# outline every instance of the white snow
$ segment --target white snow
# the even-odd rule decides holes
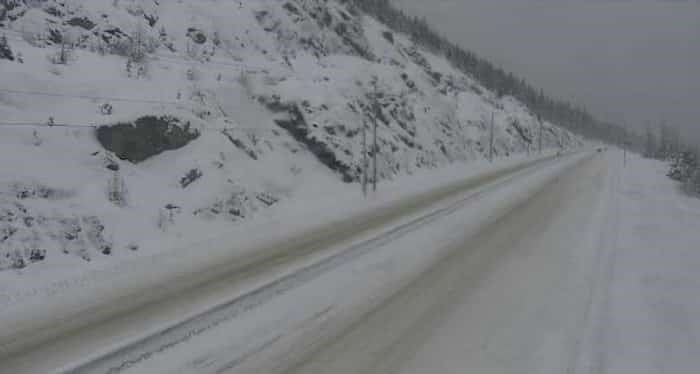
[[[599,274],[600,284],[594,298],[584,348],[576,373],[681,373],[694,372],[700,365],[700,299],[697,294],[700,278],[697,268],[700,263],[700,200],[681,192],[678,184],[665,176],[668,166],[664,163],[628,155],[628,166],[615,168],[619,178],[609,213],[616,221],[613,229],[608,232],[608,251],[603,258]]]
[[[694,372],[699,364],[700,303],[697,296],[700,231],[700,199],[682,194],[677,184],[666,177],[667,164],[630,155],[626,168],[620,152],[612,152],[581,171],[561,178],[540,196],[492,229],[469,241],[467,254],[453,259],[397,298],[296,371],[300,373],[465,373],[565,373],[586,374],[681,373]]]
[[[276,0],[234,1],[50,0],[13,10],[18,19],[1,21],[0,32],[23,62],[0,60],[0,331],[3,338],[43,321],[53,321],[144,289],[253,256],[253,251],[323,224],[360,216],[470,177],[524,163],[535,146],[540,124],[526,108],[511,97],[499,98],[434,54],[419,49],[405,35],[393,34],[393,43],[383,36],[387,28],[369,17],[352,15],[340,1],[292,0],[295,11]],[[255,314],[245,314],[194,342],[179,346],[132,370],[184,371],[226,364],[231,352],[244,354],[261,345],[268,347],[235,364],[245,368],[278,370],[340,334],[342,330],[424,273],[429,281],[407,295],[366,321],[367,325],[318,354],[332,361],[306,361],[308,371],[356,372],[359,365],[384,373],[464,372],[465,368],[480,373],[690,373],[700,365],[700,298],[696,296],[700,281],[700,200],[681,194],[660,163],[631,156],[625,168],[614,151],[581,171],[562,177],[545,189],[552,194],[518,211],[501,229],[513,235],[477,236],[476,256],[437,266],[445,275],[427,272],[449,252],[448,246],[473,234],[553,177],[553,170],[507,188],[444,220],[383,246],[382,250],[276,298]],[[100,146],[93,127],[133,121],[144,115],[171,115],[199,130],[201,135],[185,147],[165,152],[134,165]],[[382,109],[378,120],[380,191],[364,200],[357,182],[362,159],[361,128],[373,122],[369,104],[376,91]],[[581,145],[581,140],[551,123],[543,123],[544,147],[550,152]],[[143,38],[148,63],[127,65],[128,48],[118,51],[131,36]],[[80,47],[69,52],[67,64],[55,64],[61,46],[49,40],[57,30]],[[275,121],[298,120],[290,107],[302,116],[304,134],[289,132]],[[496,163],[485,163],[492,114],[494,119]],[[125,204],[114,205],[107,191],[121,185]],[[182,188],[181,178],[195,168],[203,177]],[[95,24],[91,30],[66,24],[83,16]],[[111,103],[114,113],[104,115],[98,107]],[[387,332],[367,341],[381,326]],[[323,25],[326,9],[331,25]]]
[[[158,349],[158,353],[121,368],[124,372],[268,372],[287,372],[290,366],[300,373],[461,373],[468,369],[482,373],[626,373],[691,372],[698,366],[697,341],[699,305],[695,293],[700,278],[696,271],[700,200],[682,194],[675,183],[665,176],[665,164],[629,155],[627,167],[623,167],[621,154],[613,151],[571,169],[572,161],[550,167],[500,187],[425,226],[410,230],[379,244],[364,255],[344,261],[340,266],[278,291],[264,303],[240,310],[208,327],[206,319],[193,328],[205,327],[181,343]]]
[[[41,270],[28,279],[20,271],[0,273],[0,319],[7,323],[2,336],[46,320],[54,320],[61,315],[69,315],[101,305],[118,297],[134,294],[134,290],[145,290],[163,283],[167,279],[177,279],[179,274],[195,274],[219,265],[236,266],[236,263],[256,254],[256,250],[302,234],[320,226],[376,212],[429,191],[490,172],[511,168],[530,162],[529,158],[500,159],[493,164],[482,162],[466,165],[455,165],[416,176],[405,176],[381,185],[379,191],[368,199],[363,198],[359,185],[343,190],[341,195],[325,191],[308,191],[311,196],[286,202],[240,225],[216,231],[210,227],[202,227],[211,236],[202,240],[178,238],[155,244],[168,250],[148,254],[138,253],[133,257],[117,262],[103,261],[83,271],[76,271],[74,266],[49,266],[41,263],[36,267]]]
[[[589,292],[587,277],[595,257],[602,218],[607,210],[605,198],[609,186],[605,161],[598,157],[562,174],[494,224],[453,242],[453,254],[370,315],[355,329],[326,348],[294,372],[309,374],[330,372],[337,373],[462,373],[466,372],[491,373],[566,373]]]
[[[293,1],[296,13],[284,8],[280,1],[167,1],[134,0],[48,1],[15,8],[16,20],[5,19],[0,27],[15,54],[22,53],[23,63],[0,60],[0,276],[5,294],[30,293],[38,284],[96,272],[107,264],[144,258],[216,236],[258,216],[280,215],[286,205],[315,206],[357,193],[358,187],[340,182],[343,173],[357,183],[362,159],[360,126],[369,122],[368,105],[374,76],[387,124],[380,120],[378,170],[381,184],[430,169],[463,170],[462,162],[474,165],[487,154],[488,125],[495,111],[495,150],[497,158],[526,152],[526,141],[512,126],[516,121],[531,138],[537,131],[537,122],[528,110],[511,98],[497,98],[471,78],[456,71],[442,58],[417,48],[407,37],[396,33],[392,44],[381,35],[387,28],[367,16],[351,16],[344,4],[314,0]],[[120,159],[97,143],[93,126],[133,121],[142,115],[173,115],[201,132],[200,137],[181,149],[168,151],[137,164]],[[344,173],[333,171],[305,145],[274,122],[291,114],[273,111],[259,101],[297,106],[307,122],[308,139],[319,142],[347,169]],[[136,62],[128,73],[121,34],[144,40],[141,47],[150,51],[142,78],[135,76]],[[578,146],[581,140],[546,122],[543,141],[547,149]],[[50,41],[52,33],[62,34],[81,47],[72,49],[66,65],[51,63],[62,47]],[[184,189],[179,182],[193,168],[203,176]],[[123,204],[115,205],[108,197],[116,185],[123,194]],[[91,30],[67,24],[82,17],[95,24]],[[327,9],[332,25],[326,27],[314,19]],[[112,114],[104,115],[98,108],[107,102],[113,106]],[[78,127],[45,127],[50,118],[56,123]],[[334,29],[342,23],[348,30],[344,37]],[[206,42],[198,44],[192,33],[204,35]],[[312,216],[297,208],[291,216]],[[438,71],[443,78],[437,83],[431,74]],[[33,252],[46,256],[43,260],[33,259]],[[152,28],[146,16],[158,18]],[[120,167],[118,173],[107,169],[107,165]],[[419,179],[406,183],[422,185]]]
[[[146,351],[138,351],[129,356],[112,358],[95,366],[87,366],[88,371],[105,371],[111,368],[133,373],[150,372],[174,373],[197,372],[276,373],[284,371],[361,319],[370,311],[447,256],[453,249],[453,243],[475,234],[505,215],[582,158],[578,155],[569,160],[530,171],[516,180],[494,187],[481,189],[482,194],[469,199],[467,204],[437,217],[426,225],[402,230],[389,238],[369,242],[348,252],[362,252],[359,256],[351,255],[317,274],[307,278],[306,274],[299,274],[288,281],[292,286],[285,288],[284,284],[269,290],[270,301],[257,302],[254,296],[250,308],[244,304],[231,307],[230,316],[203,320],[179,333],[156,336],[156,340],[141,346]],[[447,207],[455,203],[455,199],[442,205]]]

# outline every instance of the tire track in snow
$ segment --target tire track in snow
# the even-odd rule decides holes
[[[602,229],[591,273],[590,287],[581,324],[578,330],[580,336],[576,338],[566,373],[569,374],[603,374],[607,372],[607,336],[610,325],[610,289],[614,275],[618,242],[618,234],[620,218],[620,199],[616,195],[620,189],[621,169],[608,171],[614,175],[609,176],[606,201],[613,208],[606,211],[613,213],[603,218]]]
[[[341,252],[304,268],[296,272],[275,280],[226,303],[218,305],[206,312],[188,319],[166,329],[157,334],[147,337],[127,346],[64,371],[66,373],[86,373],[103,372],[113,374],[119,373],[155,355],[187,341],[223,323],[262,306],[273,298],[306,283],[335,268],[366,254],[379,247],[439,218],[450,214],[460,209],[468,202],[481,196],[491,189],[508,183],[524,174],[533,173],[549,165],[557,160],[548,159],[532,166],[517,170],[505,178],[493,182],[489,182],[456,202],[393,228],[373,238],[354,244]],[[237,359],[231,362],[243,362]]]

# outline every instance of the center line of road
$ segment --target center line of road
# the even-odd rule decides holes
[[[155,335],[150,336],[115,351],[89,361],[65,372],[72,373],[84,373],[99,372],[118,373],[136,364],[202,333],[238,316],[261,306],[277,295],[284,293],[316,278],[325,272],[349,262],[379,247],[439,218],[453,213],[470,201],[482,195],[487,191],[509,182],[523,174],[533,172],[550,164],[545,162],[516,172],[503,179],[488,183],[450,205],[413,219],[369,239],[354,244],[341,252],[310,265],[242,295],[226,303],[221,304],[205,312],[170,327]],[[243,362],[245,354],[236,361]]]

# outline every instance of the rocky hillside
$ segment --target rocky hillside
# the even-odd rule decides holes
[[[0,269],[22,268],[49,258],[68,264],[127,255],[145,249],[147,241],[226,229],[229,224],[252,217],[263,210],[306,193],[339,190],[361,179],[363,126],[369,139],[377,123],[379,179],[384,179],[456,162],[476,160],[487,156],[491,117],[495,119],[495,155],[500,158],[535,148],[539,125],[529,110],[511,97],[499,97],[452,67],[442,58],[420,49],[413,42],[358,11],[350,1],[336,0],[89,0],[0,0],[0,230]],[[544,148],[563,148],[578,145],[580,140],[551,123],[542,124]]]

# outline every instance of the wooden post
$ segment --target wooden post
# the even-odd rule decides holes
[[[493,163],[494,141],[494,116],[495,116],[494,112],[492,112],[491,121],[490,132],[490,136],[489,161]]]
[[[542,152],[542,150],[543,124],[540,116],[538,114],[539,130],[539,144],[538,146],[540,155]]]
[[[378,151],[377,136],[377,117],[380,110],[377,98],[377,84],[376,80],[373,84],[373,98],[372,102],[374,115],[373,116],[373,147],[372,151],[373,161],[373,191],[376,192],[377,188],[377,179],[378,175],[377,164],[377,155]]]
[[[623,126],[623,166],[626,167],[627,161],[627,130],[626,122]]]
[[[367,185],[368,179],[367,170],[368,166],[367,153],[366,128],[366,124],[363,120],[362,125],[362,173],[363,171],[362,180],[362,185],[363,195],[366,196],[367,194]]]
[[[379,109],[378,106],[375,106],[374,126],[373,133],[373,162],[373,191],[376,192],[377,188],[377,178],[378,174],[377,165],[377,155],[378,151],[377,136],[377,122],[376,113]],[[376,101],[376,96],[375,99]]]

